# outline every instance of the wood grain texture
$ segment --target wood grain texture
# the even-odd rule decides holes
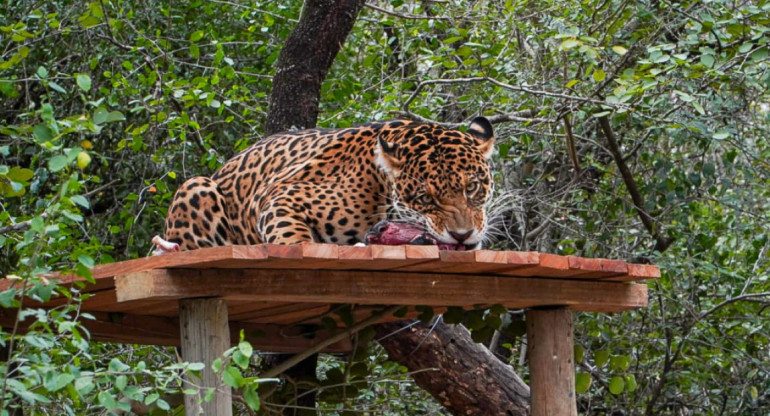
[[[521,308],[537,306],[567,306],[574,310],[589,311],[617,311],[647,306],[647,285],[591,281],[422,273],[409,273],[312,270],[266,270],[256,269],[240,270],[218,269],[161,269],[134,273],[116,277],[118,303],[143,302],[152,299],[166,300],[199,297],[224,297],[237,300],[310,303],[340,303],[404,305],[457,306],[501,304],[511,308]]]
[[[299,245],[287,246],[269,244],[213,247],[96,266],[93,271],[95,283],[89,283],[82,290],[86,292],[105,290],[114,287],[111,277],[139,271],[166,268],[289,269],[310,270],[320,269],[333,270],[364,270],[472,274],[488,274],[510,276],[622,281],[635,281],[658,278],[661,273],[657,266],[650,265],[628,264],[622,260],[595,259],[530,252],[478,250],[465,252],[441,251],[435,246],[389,246],[373,245],[364,247],[340,246],[329,244],[304,243]],[[54,275],[49,276],[67,285],[85,280],[73,275]],[[20,283],[12,280],[0,280],[0,291]]]
[[[185,375],[185,388],[191,387],[197,389],[199,394],[185,395],[185,416],[212,415],[232,416],[232,397],[231,388],[223,383],[211,366],[214,360],[221,358],[223,354],[230,346],[230,334],[226,303],[220,299],[184,299],[179,302],[179,312],[182,356],[185,361],[205,364],[205,368],[200,371],[200,378],[190,373]],[[203,398],[208,388],[215,388],[215,392],[210,401],[206,402]]]
[[[530,371],[531,416],[577,416],[573,343],[573,333],[572,312],[565,308],[551,308],[549,309],[531,309],[526,312],[528,354]]]
[[[377,337],[391,359],[405,366],[412,372],[416,384],[429,393],[453,415],[476,416],[528,416],[529,398],[529,388],[514,371],[512,367],[497,358],[484,345],[473,341],[468,330],[459,325],[449,325],[439,321],[434,325],[421,323],[402,331],[404,323],[388,323],[375,326]],[[390,336],[398,330],[398,336]]]
[[[97,341],[133,344],[170,346],[180,346],[179,320],[175,318],[119,313],[90,312],[95,319],[81,320],[80,324],[87,328],[91,340]],[[255,324],[246,322],[231,320],[229,324],[231,345],[236,345],[239,340],[240,332],[244,332],[245,339],[250,342],[256,350],[282,352],[299,353],[315,345],[320,341],[328,338],[329,334],[322,330],[310,332],[306,328],[300,327],[289,328],[283,325],[267,324]],[[0,309],[0,326],[13,327],[16,317],[16,310]],[[330,346],[325,352],[347,352],[353,349],[349,340],[344,340]],[[19,332],[24,334],[32,323],[36,322],[34,317],[30,317],[19,323]]]

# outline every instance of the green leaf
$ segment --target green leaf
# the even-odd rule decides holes
[[[253,349],[250,343],[249,343],[245,341],[241,341],[238,345],[238,348],[241,353],[248,358],[253,354]]]
[[[50,161],[48,163],[49,170],[53,172],[57,172],[61,170],[68,165],[68,160],[66,156],[62,155],[57,155],[48,160]]]
[[[594,362],[597,367],[602,367],[606,364],[608,360],[610,355],[608,350],[599,350],[594,353]]]
[[[197,363],[190,363],[187,365],[187,369],[191,371],[200,371],[204,369],[205,368],[205,364],[203,363],[199,363],[195,362]],[[219,370],[214,370],[217,371]]]
[[[702,106],[699,102],[695,101],[694,101],[691,103],[696,110],[696,111],[702,115],[706,115],[705,109]]]
[[[162,410],[166,411],[170,410],[170,406],[169,403],[162,399],[157,399],[156,404],[157,407]]]
[[[57,83],[53,81],[52,81],[48,83],[49,86],[56,91],[63,94],[66,94],[67,92],[64,88]]]
[[[716,140],[724,140],[730,137],[730,133],[726,131],[722,130],[718,131],[712,135],[712,138]]]
[[[713,55],[703,54],[705,55],[701,55],[700,60],[700,61],[703,65],[707,67],[712,68],[714,67],[715,59]]]
[[[626,54],[627,53],[627,49],[625,47],[618,45],[612,46],[612,51],[621,56]]]
[[[562,50],[567,50],[572,49],[582,44],[578,41],[574,39],[569,39],[562,42],[561,47]]]
[[[244,370],[248,368],[249,364],[249,358],[243,354],[238,350],[236,350],[233,354],[232,356],[233,360],[240,368],[244,369]]]
[[[218,358],[213,361],[211,366],[214,372],[220,372],[222,367],[222,362],[221,358]]]
[[[16,167],[14,165],[7,174],[8,178],[14,181],[21,182],[25,182],[32,178],[34,175],[33,171],[29,169]]]
[[[89,14],[85,15],[78,19],[81,25],[84,29],[88,29],[93,27],[101,23],[101,20],[97,17],[94,16],[89,13]]]
[[[90,204],[87,198],[81,195],[76,195],[69,198],[74,203],[82,207],[87,209],[90,208]]]
[[[631,392],[635,391],[638,385],[634,375],[630,374],[625,376],[626,391]]]
[[[38,216],[38,217],[33,218],[30,222],[30,228],[34,231],[38,232],[39,233],[43,233],[44,231],[44,222],[43,218]]]
[[[582,345],[576,344],[575,344],[573,348],[574,359],[576,363],[579,363],[583,361],[585,353],[585,349]]]
[[[625,382],[623,378],[619,376],[615,376],[610,379],[609,385],[609,390],[613,395],[617,395],[621,394],[624,390],[625,386]]]
[[[593,78],[595,82],[600,82],[604,80],[606,76],[605,72],[604,71],[600,69],[596,69],[593,73]]]
[[[34,127],[33,131],[33,135],[38,142],[43,143],[53,140],[53,133],[49,127],[44,123],[39,123]]]
[[[750,56],[753,61],[757,62],[763,60],[768,57],[768,50],[767,46],[757,50],[753,52]]]
[[[575,376],[575,385],[576,393],[581,394],[586,392],[589,390],[592,380],[590,375],[586,373],[577,373]]]
[[[91,85],[92,85],[90,76],[86,74],[77,74],[76,77],[76,82],[79,88],[84,91],[87,92],[91,89]]]
[[[47,389],[52,392],[58,391],[62,389],[68,385],[75,379],[74,375],[66,373],[61,373],[56,375],[55,381],[52,386]]]
[[[117,111],[112,111],[107,114],[105,121],[108,122],[123,121],[125,120],[125,116],[121,112]]]
[[[240,371],[235,367],[230,366],[226,368],[223,374],[223,381],[229,386],[235,388],[240,388],[244,383],[244,379]]]
[[[160,397],[158,393],[151,393],[145,397],[144,402],[147,405],[149,405],[155,402]]]
[[[204,37],[204,32],[201,30],[196,30],[198,31],[194,31],[190,36],[190,41],[195,42],[199,41],[200,40]]]
[[[746,42],[742,44],[739,49],[739,52],[744,54],[747,53],[753,48],[754,44],[751,42]]]
[[[36,72],[39,78],[44,79],[48,77],[49,75],[49,73],[47,69],[43,66],[39,66]]]
[[[249,407],[251,409],[256,411],[260,409],[260,405],[261,405],[259,396],[256,391],[256,389],[246,388],[244,392],[243,391],[243,396],[244,400]]]
[[[114,397],[109,393],[105,391],[101,391],[97,396],[98,401],[100,405],[111,411],[118,408],[118,404]]]
[[[617,355],[610,358],[610,368],[616,371],[625,371],[630,364],[630,357],[626,355]]]
[[[112,372],[124,372],[130,370],[129,366],[123,363],[117,358],[113,358],[110,362],[108,366],[109,370]]]
[[[128,382],[128,378],[124,375],[121,375],[116,378],[115,382],[115,386],[119,391],[123,391],[126,387]]]
[[[103,107],[98,107],[94,112],[92,116],[92,121],[96,124],[98,125],[103,123],[106,121],[108,113],[106,109]]]
[[[82,395],[85,395],[91,392],[95,388],[95,384],[93,382],[93,377],[87,376],[83,377],[80,377],[75,381],[74,386],[77,391]]]

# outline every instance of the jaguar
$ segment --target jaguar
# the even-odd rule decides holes
[[[494,131],[488,119],[476,116],[469,124],[465,132],[436,124],[405,120],[374,122],[350,128],[336,129],[314,129],[281,133],[264,138],[230,159],[212,177],[194,177],[183,183],[174,196],[166,217],[164,237],[155,236],[156,254],[215,246],[267,243],[290,244],[305,242],[320,242],[352,245],[363,241],[372,227],[384,220],[420,228],[421,239],[435,244],[467,249],[479,248],[488,230],[488,219],[484,209],[491,197],[493,182],[488,161],[494,151]]]

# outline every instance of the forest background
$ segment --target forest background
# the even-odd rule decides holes
[[[479,113],[494,120],[498,147],[493,162],[497,192],[492,247],[621,259],[659,264],[663,277],[650,284],[650,307],[614,315],[579,314],[575,322],[579,409],[586,415],[757,415],[770,413],[768,236],[770,226],[769,61],[770,1],[542,1],[373,1],[363,6],[322,83],[318,126],[345,127],[373,120],[404,117],[460,126]],[[0,293],[1,307],[23,307],[22,315],[36,318],[35,331],[19,337],[11,326],[0,333],[7,360],[0,367],[3,416],[22,406],[28,414],[97,414],[124,411],[129,397],[163,413],[175,406],[163,399],[180,388],[179,375],[198,366],[178,363],[171,349],[87,342],[78,305],[82,295],[38,277],[47,271],[74,270],[84,275],[95,264],[149,255],[151,237],[158,233],[174,190],[187,177],[212,174],[227,158],[266,135],[271,90],[280,53],[300,17],[302,1],[199,0],[190,2],[104,1],[82,2],[21,0],[0,4],[0,275],[23,279],[25,294],[44,300],[59,292],[73,299],[64,307],[48,312],[22,306],[19,288]],[[332,395],[334,389],[319,388],[319,406],[339,414],[443,414],[440,406],[410,383],[404,368],[388,361],[374,343],[365,357],[366,369],[354,394]],[[496,326],[503,335],[486,344],[526,380],[527,373],[521,312],[510,310]],[[321,382],[349,373],[345,359],[325,355],[317,368]],[[259,407],[255,379],[232,379],[228,381],[244,389],[243,406]],[[240,353],[251,359],[251,366],[228,365],[241,376],[258,374],[259,358],[244,343]],[[470,326],[480,341],[491,337],[488,323]],[[258,412],[279,412],[287,408],[265,403]]]

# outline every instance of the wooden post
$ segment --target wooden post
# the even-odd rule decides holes
[[[546,309],[530,309],[526,312],[527,334],[530,368],[531,410],[531,416],[577,416],[575,385],[572,312],[565,308],[548,308]]]
[[[211,364],[216,358],[221,357],[225,350],[230,347],[230,336],[227,307],[223,299],[204,298],[196,299],[183,299],[179,301],[179,316],[181,335],[181,345],[183,359],[188,362],[203,362],[207,367],[201,371],[201,379],[188,380],[193,384],[201,386],[200,395],[185,395],[185,416],[196,416],[200,414],[222,416],[232,416],[232,402],[231,389],[219,381],[218,377],[211,368]],[[206,403],[202,399],[206,393],[206,388],[216,387],[216,391],[210,402]]]

